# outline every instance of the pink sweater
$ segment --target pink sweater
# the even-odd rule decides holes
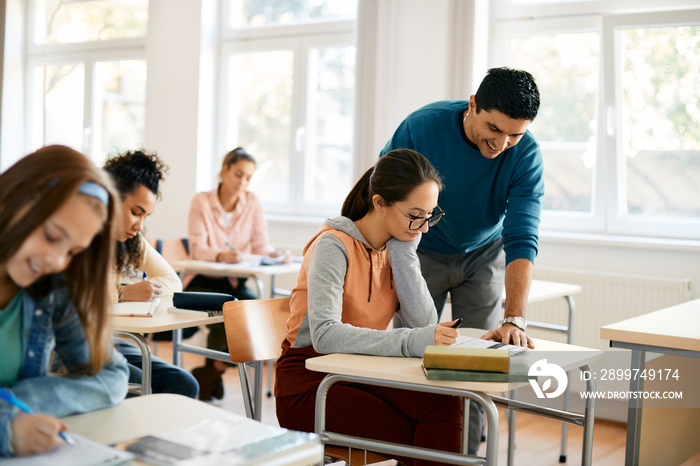
[[[216,261],[218,253],[230,250],[226,242],[241,252],[263,255],[267,255],[275,250],[269,243],[267,227],[262,206],[257,197],[251,191],[240,197],[232,213],[231,223],[227,224],[225,217],[226,213],[218,199],[218,187],[212,191],[199,193],[195,195],[191,203],[188,220],[190,258],[196,260]],[[183,284],[185,288],[192,279],[193,275],[184,276]],[[232,285],[236,287],[237,279],[231,278]]]

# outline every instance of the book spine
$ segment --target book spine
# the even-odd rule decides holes
[[[472,356],[456,354],[439,354],[426,352],[424,356],[424,364],[426,368],[462,370],[479,371],[508,373],[509,369],[509,357],[494,357]]]

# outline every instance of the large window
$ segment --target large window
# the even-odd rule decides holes
[[[28,23],[27,97],[29,105],[26,113],[29,151],[46,144],[66,144],[89,155],[97,164],[101,164],[108,153],[135,148],[143,144],[145,119],[146,63],[143,52],[148,21],[148,0],[32,0],[29,5]]]
[[[219,153],[214,167],[218,170],[222,155],[237,146],[244,146],[257,160],[257,169],[250,188],[263,200],[268,213],[302,215],[325,215],[336,214],[353,181],[353,137],[355,70],[355,50],[353,34],[356,2],[285,0],[287,1],[230,0],[225,3],[225,21],[222,45]]]
[[[543,229],[679,238],[700,239],[700,54],[700,10],[695,6],[686,10],[625,13],[625,8],[640,8],[644,5],[618,0],[608,2],[588,1],[573,2],[569,1],[500,0],[492,4],[493,66],[508,65],[528,70],[536,77],[542,97],[540,113],[530,128],[542,145],[545,162],[545,196],[543,200]],[[691,2],[673,1],[664,7],[687,8]]]

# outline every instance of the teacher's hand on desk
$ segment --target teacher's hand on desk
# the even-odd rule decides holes
[[[140,301],[138,302],[149,301],[157,298],[163,293],[163,288],[161,284],[153,281],[146,280],[135,284],[125,285],[121,285],[122,296],[121,301]]]
[[[518,346],[525,346],[531,349],[534,349],[534,344],[531,339],[523,330],[512,324],[508,323],[504,323],[501,327],[490,331],[481,337],[481,339],[497,341],[506,344],[510,344]]]
[[[437,325],[435,331],[435,345],[440,346],[447,346],[451,345],[455,343],[459,333],[457,329],[453,327],[457,320],[449,322],[444,322]]]

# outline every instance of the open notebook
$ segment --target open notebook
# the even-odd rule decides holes
[[[155,299],[155,300],[143,302],[122,302],[111,305],[110,310],[110,314],[120,316],[147,317],[152,317],[156,312],[160,303],[160,299]]]
[[[75,446],[64,444],[56,448],[48,453],[26,457],[5,459],[0,462],[4,466],[45,466],[65,465],[78,466],[111,466],[127,464],[134,458],[134,454],[102,445],[71,432],[70,434],[76,444]]]

